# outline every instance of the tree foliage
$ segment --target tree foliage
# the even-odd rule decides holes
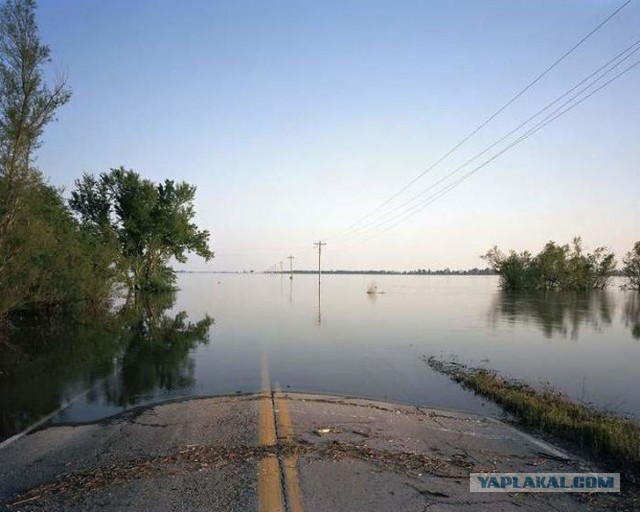
[[[78,215],[85,229],[100,237],[105,246],[115,247],[116,253],[114,264],[123,280],[130,290],[159,290],[171,288],[175,280],[175,274],[168,264],[171,258],[184,263],[188,253],[192,252],[208,260],[214,256],[208,245],[209,231],[199,229],[193,221],[195,213],[193,204],[196,188],[184,182],[179,183],[169,180],[157,184],[141,177],[138,173],[121,167],[96,176],[86,174],[76,182],[69,204]]]
[[[107,255],[94,236],[82,230],[66,206],[59,190],[43,183],[35,183],[28,187],[22,197],[22,207],[14,219],[2,246],[5,251],[0,273],[2,288],[0,295],[0,313],[36,307],[54,308],[88,300],[94,303],[107,301],[111,293],[113,273],[110,269]]]
[[[86,174],[79,182],[71,200],[72,210],[62,197],[61,191],[50,185],[33,165],[33,153],[41,144],[44,130],[71,95],[63,79],[51,84],[45,78],[45,67],[50,61],[50,49],[40,41],[35,15],[35,0],[6,0],[0,8],[0,323],[12,315],[55,310],[77,304],[104,304],[111,296],[117,282],[122,281],[134,290],[169,288],[176,276],[168,264],[170,260],[185,261],[187,252],[194,252],[208,259],[214,255],[207,246],[209,233],[198,229],[192,221],[195,187],[169,180],[157,185],[122,167],[95,178]]]
[[[45,79],[45,67],[50,61],[50,49],[40,41],[35,16],[35,2],[31,0],[7,0],[0,8],[0,321],[10,312],[32,307],[52,308],[60,304],[108,295],[108,269],[94,238],[82,230],[64,203],[60,191],[49,185],[33,165],[33,153],[40,145],[45,127],[55,119],[56,111],[70,99],[70,93],[63,79],[51,85]]]
[[[632,289],[639,290],[640,292],[640,241],[637,241],[634,245],[633,249],[627,253],[623,259],[623,272],[628,281],[627,286]]]
[[[3,207],[0,229],[0,244],[20,208],[22,193],[26,193],[30,185],[41,180],[40,176],[31,168],[33,151],[39,147],[44,129],[55,117],[56,110],[70,100],[70,93],[63,79],[49,87],[44,78],[44,67],[50,60],[50,49],[40,42],[35,15],[35,0],[7,0],[0,8],[0,177],[4,183],[1,199]]]
[[[581,239],[577,236],[571,244],[559,245],[552,241],[548,242],[540,253],[534,256],[527,252],[518,253],[511,251],[506,255],[495,246],[483,256],[495,271],[501,276],[501,288],[511,290],[556,290],[579,291],[605,288],[616,266],[615,257],[607,248],[599,247],[589,254],[583,250]]]

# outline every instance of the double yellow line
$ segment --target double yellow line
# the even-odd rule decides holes
[[[274,454],[270,454],[260,460],[258,468],[258,500],[260,512],[284,512],[285,505],[281,475],[284,475],[284,487],[286,491],[286,502],[289,512],[303,512],[302,500],[297,471],[298,455],[284,455],[281,469],[278,457]],[[259,440],[260,446],[276,446],[279,440],[286,442],[293,442],[293,428],[286,398],[279,390],[271,391],[267,357],[263,353],[262,366],[262,395],[260,399]],[[277,411],[277,431],[276,428],[276,415],[274,411],[274,403]]]

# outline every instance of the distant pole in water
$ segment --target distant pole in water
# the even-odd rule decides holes
[[[320,240],[320,241],[313,243],[315,244],[313,245],[318,247],[318,275],[319,281],[320,283],[321,271],[321,255],[322,247],[326,245],[326,243]]]
[[[290,255],[286,258],[290,260],[290,280],[294,279],[293,278],[293,268],[292,263],[295,256]]]
[[[280,274],[283,274],[283,262],[281,261],[279,261],[280,269]]]

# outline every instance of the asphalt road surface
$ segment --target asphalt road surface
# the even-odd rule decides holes
[[[492,418],[359,399],[286,393],[269,390],[257,394],[193,399],[131,410],[118,416],[90,424],[49,427],[26,435],[0,450],[0,509],[14,512],[38,510],[57,511],[233,511],[306,512],[321,511],[567,511],[616,509],[616,495],[593,495],[566,493],[470,493],[469,472],[594,471],[588,463]]]

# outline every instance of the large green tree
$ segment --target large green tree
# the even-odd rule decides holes
[[[92,285],[80,281],[83,273],[93,279],[95,275],[91,255],[85,254],[84,238],[61,197],[60,191],[47,184],[33,164],[34,151],[41,145],[44,128],[55,118],[56,111],[70,99],[70,93],[63,79],[51,84],[45,78],[45,69],[50,60],[50,49],[40,41],[35,15],[35,2],[31,0],[8,0],[0,6],[0,321],[11,311],[35,305],[49,305],[81,298]]]
[[[169,180],[157,184],[141,177],[138,173],[120,167],[96,176],[86,174],[76,182],[69,204],[78,215],[84,227],[102,238],[105,247],[116,247],[117,255],[114,259],[114,264],[123,280],[130,290],[158,290],[171,288],[175,280],[175,272],[168,266],[172,257],[179,262],[185,262],[190,251],[208,260],[214,256],[208,245],[209,232],[198,228],[193,221],[195,213],[193,203],[196,187],[183,182],[179,183]]]
[[[102,303],[110,297],[114,273],[110,267],[112,258],[92,233],[81,229],[76,220],[66,206],[58,189],[43,183],[33,183],[22,192],[20,212],[13,220],[3,246],[7,256],[0,276],[0,315],[27,308],[47,309],[74,306],[89,302]]]

